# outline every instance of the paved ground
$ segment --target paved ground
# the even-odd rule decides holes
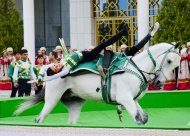
[[[163,130],[143,129],[115,129],[95,128],[81,128],[61,127],[31,127],[13,126],[0,126],[0,135],[3,136],[35,136],[77,136],[75,135],[80,136],[190,136],[190,131],[186,131],[170,130]]]

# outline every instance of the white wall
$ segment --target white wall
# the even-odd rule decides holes
[[[140,42],[149,32],[149,0],[138,0],[137,3],[138,1],[137,5],[138,4],[137,8],[137,12],[138,26],[138,42]],[[149,41],[145,46],[145,48],[148,48],[149,44]]]
[[[26,0],[28,1],[23,1],[23,14],[24,30],[24,47],[27,48],[29,57],[32,63],[34,63],[35,57],[35,28],[34,21],[35,23],[34,18],[34,0]]]
[[[95,36],[94,19],[92,15],[91,2],[90,0],[70,0],[70,42],[71,48],[75,47],[79,49],[79,50],[83,50],[89,46],[95,44]]]

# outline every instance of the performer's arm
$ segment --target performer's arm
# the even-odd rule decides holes
[[[13,82],[16,83],[17,83],[18,79],[18,71],[19,69],[17,65],[16,65],[14,69],[13,78]]]
[[[40,69],[40,70],[39,74],[37,78],[39,79],[37,80],[43,80],[44,77],[46,73],[48,68],[54,65],[53,63],[51,64],[42,66]]]
[[[69,73],[69,69],[66,67],[65,67],[61,70],[62,71],[58,73],[51,76],[46,76],[44,77],[44,81],[49,81],[66,75]]]

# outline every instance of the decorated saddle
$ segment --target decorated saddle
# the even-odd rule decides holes
[[[83,63],[81,63],[74,68],[70,73],[70,74],[68,75],[73,76],[89,73],[94,73],[100,75],[98,68],[98,66],[102,65],[103,59],[103,55],[99,55],[99,57],[98,57],[94,60],[89,62]],[[120,68],[123,67],[125,63],[128,59],[128,57],[123,55],[122,53],[115,53],[111,60],[110,66],[108,71],[110,75],[111,75],[115,74],[120,73],[125,71]]]

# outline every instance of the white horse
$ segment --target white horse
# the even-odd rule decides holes
[[[148,116],[143,110],[137,101],[144,95],[147,90],[147,88],[139,94],[139,92],[142,82],[143,76],[144,74],[144,80],[150,80],[151,76],[149,73],[156,73],[153,81],[153,85],[157,86],[162,86],[166,80],[170,78],[170,74],[174,68],[180,65],[180,55],[177,49],[174,48],[174,46],[168,43],[161,43],[153,46],[132,58],[135,63],[139,69],[143,74],[141,74],[131,63],[126,63],[125,68],[129,69],[137,73],[141,78],[132,73],[128,72],[117,74],[112,76],[111,91],[111,99],[124,107],[129,113],[137,124],[145,124],[148,120]],[[101,91],[97,91],[101,86],[101,79],[99,75],[92,73],[89,74],[87,74],[71,77],[73,76],[69,76],[63,79],[59,78],[46,83],[45,98],[45,104],[40,114],[35,120],[38,124],[44,121],[44,120],[60,99],[62,98],[62,101],[68,109],[69,113],[68,123],[76,123],[81,111],[81,108],[85,100],[103,101],[102,95]],[[42,101],[44,99],[39,99],[39,97],[35,97],[27,101],[20,106],[15,113],[18,114],[27,109]]]

